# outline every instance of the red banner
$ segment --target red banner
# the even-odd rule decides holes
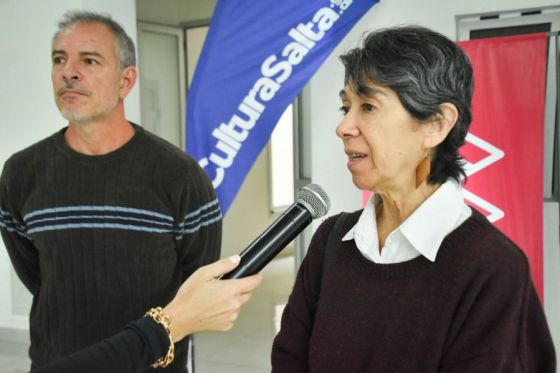
[[[465,186],[465,198],[467,202],[486,214],[489,220],[523,249],[528,257],[536,289],[542,302],[543,292],[543,144],[547,43],[546,34],[533,34],[520,36],[482,39],[458,43],[471,59],[475,77],[475,88],[473,100],[473,119],[467,141],[461,152],[468,163],[466,168],[468,180]]]
[[[543,145],[547,39],[546,34],[533,34],[520,36],[482,39],[458,43],[470,57],[475,75],[475,88],[473,100],[473,119],[465,146],[460,150],[467,163],[468,180],[464,190],[466,201],[483,213],[504,233],[523,249],[528,257],[535,286],[541,300],[543,299]],[[371,193],[366,190],[362,196],[364,206]]]

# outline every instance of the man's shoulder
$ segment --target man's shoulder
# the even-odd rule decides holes
[[[198,167],[198,163],[189,155],[187,153],[168,141],[152,133],[145,129],[142,129],[144,135],[145,146],[149,147],[153,151],[155,156],[162,162],[179,166],[188,167]]]
[[[55,148],[55,138],[60,135],[60,131],[57,132],[32,144],[23,149],[16,152],[7,159],[4,165],[4,173],[17,170],[22,171],[30,167],[34,167],[38,161],[43,161],[47,159],[48,153],[51,150]]]
[[[174,183],[183,188],[211,188],[211,183],[209,178],[198,162],[184,151],[171,143],[144,129],[140,129],[143,132],[142,151],[151,153],[151,164],[156,165],[157,171],[158,179],[163,180],[173,180],[178,181],[182,179],[183,183]]]

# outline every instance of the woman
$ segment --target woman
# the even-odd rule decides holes
[[[192,333],[204,331],[227,331],[231,329],[242,305],[249,301],[252,291],[258,287],[263,278],[260,274],[236,280],[218,280],[217,277],[233,270],[239,263],[240,257],[236,255],[199,268],[182,284],[173,300],[164,308],[154,308],[148,311],[144,317],[128,325],[119,333],[105,340],[32,371],[33,373],[92,372],[114,373],[140,372],[151,366],[157,368],[164,368],[172,362],[174,354],[174,344]]]
[[[460,180],[465,176],[458,150],[463,143],[471,120],[471,100],[473,89],[473,73],[468,58],[457,45],[442,35],[422,27],[400,27],[371,33],[365,38],[364,45],[341,57],[346,70],[344,88],[340,93],[344,117],[335,131],[343,143],[353,181],[359,189],[374,191],[374,196],[363,210],[348,215],[325,264],[325,247],[337,217],[326,220],[317,231],[299,271],[295,285],[283,315],[281,329],[274,342],[272,354],[273,372],[555,372],[554,349],[541,305],[532,284],[527,261],[522,251],[475,210],[464,204]]]

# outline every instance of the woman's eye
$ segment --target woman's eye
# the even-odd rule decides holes
[[[339,109],[340,112],[344,115],[346,115],[348,113],[349,109],[349,108],[345,106],[341,106]]]

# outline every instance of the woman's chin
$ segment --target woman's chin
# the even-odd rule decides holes
[[[352,179],[354,185],[359,189],[363,191],[373,191],[372,183],[370,180],[369,182],[358,177],[353,176]]]

